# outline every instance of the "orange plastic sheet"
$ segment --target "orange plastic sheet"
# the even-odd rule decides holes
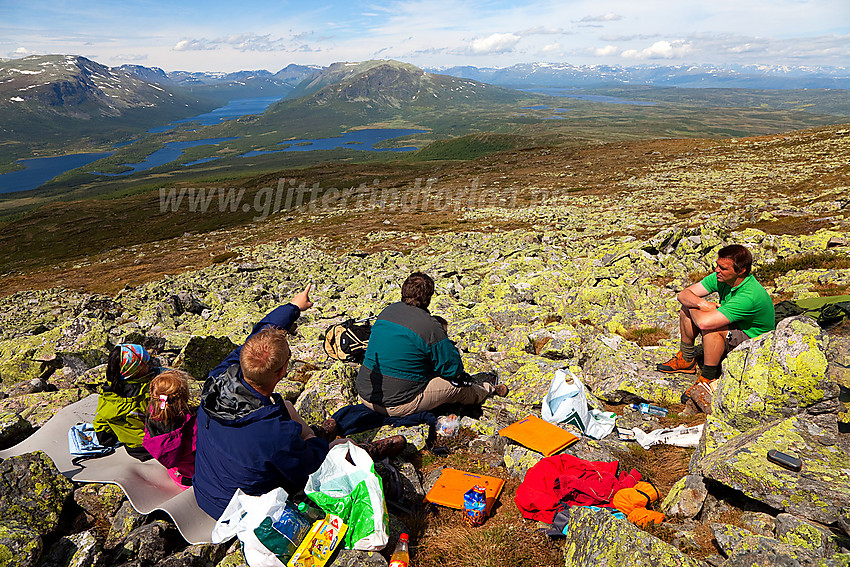
[[[470,473],[451,468],[444,468],[440,477],[425,497],[426,501],[457,509],[463,509],[464,494],[476,485],[484,487],[486,500],[485,509],[485,515],[489,516],[491,509],[500,495],[505,481],[499,478]]]
[[[535,416],[531,415],[499,431],[500,435],[510,438],[528,448],[541,453],[546,456],[551,456],[577,441],[579,438],[555,425]]]

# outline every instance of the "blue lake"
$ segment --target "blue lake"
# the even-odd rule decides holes
[[[522,91],[542,94],[552,96],[570,98],[595,102],[644,106],[655,106],[660,103],[647,101],[634,101],[611,96],[583,94],[572,94],[573,89],[550,87],[541,87],[532,89],[516,89]],[[537,107],[525,107],[528,108],[539,108]]]
[[[282,150],[255,150],[241,155],[240,157],[249,157],[271,153],[290,152],[298,152],[318,150],[347,149],[354,149],[366,151],[393,151],[397,152],[418,150],[411,146],[399,148],[374,148],[375,144],[391,139],[408,135],[427,132],[427,130],[411,129],[362,129],[342,134],[337,137],[310,139],[296,139],[283,142],[277,145],[288,145]]]
[[[147,131],[150,133],[161,133],[173,129],[176,124],[197,122],[202,126],[218,124],[223,121],[230,120],[243,116],[253,114],[262,114],[270,106],[281,99],[283,97],[264,97],[256,98],[236,99],[229,101],[227,105],[215,109],[209,112],[192,117],[172,122],[165,126],[154,128]]]
[[[110,176],[123,176],[151,169],[179,159],[185,149],[205,145],[214,145],[222,142],[238,139],[235,137],[222,137],[191,141],[177,142],[171,142],[167,144],[162,148],[154,152],[141,162],[132,164],[122,164],[133,169],[120,173],[110,173],[90,172],[94,174]]]
[[[55,157],[23,159],[16,161],[27,169],[7,173],[0,175],[0,193],[6,193],[32,190],[61,174],[76,168],[82,167],[99,159],[112,155],[115,152],[97,152],[93,153],[81,153]]]

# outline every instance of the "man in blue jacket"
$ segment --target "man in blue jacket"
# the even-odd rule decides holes
[[[290,403],[273,390],[286,373],[290,354],[286,333],[302,312],[313,305],[309,298],[310,284],[303,291],[294,296],[291,303],[277,307],[256,324],[244,345],[234,350],[221,364],[211,371],[203,389],[197,420],[197,444],[195,474],[193,481],[195,496],[199,506],[213,518],[219,518],[238,487],[251,496],[263,494],[274,488],[283,487],[290,495],[303,489],[309,475],[319,469],[329,450],[328,442],[316,436]]]
[[[434,292],[434,281],[426,274],[417,272],[410,275],[402,285],[400,302],[389,305],[379,315],[372,328],[364,360],[355,382],[356,388],[363,404],[381,414],[397,417],[429,410],[446,403],[479,404],[491,394],[506,396],[508,389],[504,384],[495,386],[491,383],[460,385],[466,375],[459,352],[448,338],[445,328],[427,310]]]

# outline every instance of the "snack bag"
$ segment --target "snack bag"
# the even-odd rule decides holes
[[[329,514],[325,519],[315,522],[310,530],[288,562],[286,567],[323,567],[342,540],[348,526],[337,516]]]

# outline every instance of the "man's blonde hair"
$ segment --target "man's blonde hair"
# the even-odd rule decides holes
[[[240,364],[244,378],[253,384],[261,386],[268,386],[273,384],[279,371],[287,365],[290,357],[290,350],[286,336],[286,331],[272,327],[267,327],[249,338],[243,346],[240,355]]]

